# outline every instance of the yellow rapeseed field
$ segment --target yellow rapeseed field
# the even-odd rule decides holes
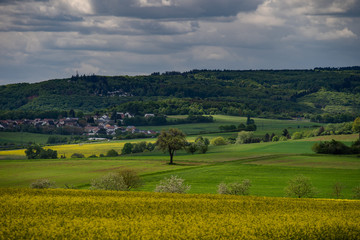
[[[65,155],[68,159],[74,153],[80,153],[85,155],[86,158],[94,154],[98,156],[101,154],[107,155],[106,154],[109,150],[113,149],[120,153],[123,147],[126,142],[124,141],[111,141],[107,142],[93,143],[69,144],[45,147],[45,149],[50,149],[58,151],[58,157]],[[25,156],[25,149],[20,149],[16,150],[0,151],[0,155],[11,156]],[[132,140],[132,141],[128,141],[134,143],[139,142]],[[155,140],[149,140],[148,142],[155,142]]]
[[[80,190],[68,190],[0,189],[0,239],[360,239],[360,201],[352,200],[300,199],[239,196],[178,194],[173,194],[138,192],[123,192]]]

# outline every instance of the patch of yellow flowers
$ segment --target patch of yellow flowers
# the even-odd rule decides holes
[[[76,144],[72,144],[58,145],[45,147],[45,149],[50,149],[54,150],[58,152],[58,157],[64,155],[69,158],[73,153],[80,153],[88,157],[94,154],[98,156],[102,154],[106,155],[107,151],[113,149],[120,153],[126,141],[113,141],[109,142],[92,143]],[[15,150],[0,151],[0,155],[11,156],[25,156],[25,149],[19,149]],[[132,143],[136,143],[138,141],[128,141]],[[153,140],[146,142],[155,142]]]
[[[217,195],[150,193],[146,192],[125,192],[53,189],[44,190],[28,189],[0,189],[0,239],[360,239],[360,201],[352,200],[302,199]]]

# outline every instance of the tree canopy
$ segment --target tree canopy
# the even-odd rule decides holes
[[[156,144],[160,150],[163,150],[164,152],[168,152],[170,156],[170,160],[169,164],[174,164],[173,161],[173,157],[176,151],[181,149],[185,147],[186,143],[186,135],[180,130],[176,128],[169,128],[171,129],[161,131],[160,135],[158,137]]]

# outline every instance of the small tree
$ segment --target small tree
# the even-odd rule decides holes
[[[270,135],[267,133],[266,133],[263,139],[264,142],[269,142],[270,140]]]
[[[186,137],[184,133],[180,130],[175,128],[170,128],[169,130],[165,131],[163,130],[158,137],[156,144],[160,150],[163,150],[164,152],[168,152],[170,156],[170,160],[169,164],[173,164],[173,157],[175,153],[176,150],[179,150],[184,148],[186,144]]]
[[[336,198],[341,198],[342,196],[343,185],[341,183],[337,182],[333,185],[333,196]]]
[[[360,199],[360,185],[358,186],[356,186],[353,190],[353,194],[354,192],[353,198],[358,199]]]
[[[197,144],[194,142],[192,142],[188,144],[186,148],[186,151],[189,153],[194,154],[197,150]]]
[[[195,143],[197,147],[197,150],[201,153],[206,153],[208,150],[208,146],[210,143],[210,141],[206,138],[202,138],[204,137],[200,136],[196,138]]]
[[[157,144],[149,142],[148,144],[147,142],[146,149],[149,151],[153,151],[155,149],[156,145]]]
[[[173,174],[170,178],[166,178],[161,181],[160,180],[160,184],[156,186],[155,192],[159,192],[178,193],[185,193],[189,191],[191,187],[190,185],[185,185],[184,183],[184,179],[181,178],[177,176],[173,176]]]
[[[132,153],[133,145],[134,144],[129,143],[125,143],[121,153],[123,155],[130,154]]]
[[[292,197],[299,197],[297,198],[306,197],[311,197],[315,194],[315,190],[310,181],[309,178],[307,178],[302,175],[298,175],[289,181],[288,185],[285,189],[285,192],[287,196]]]
[[[54,182],[48,179],[39,179],[35,181],[30,184],[30,188],[39,189],[55,188],[56,187]]]
[[[288,130],[286,129],[284,129],[282,133],[282,137],[283,136],[287,138],[290,138],[290,135]]]
[[[251,184],[250,180],[246,179],[244,179],[241,183],[237,182],[232,183],[228,184],[222,183],[218,185],[218,193],[221,194],[240,195],[249,195],[250,191]]]

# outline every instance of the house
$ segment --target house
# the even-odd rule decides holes
[[[135,116],[127,112],[125,113],[125,117],[131,118]]]
[[[105,128],[107,135],[115,135],[116,133],[116,129],[119,128],[115,125],[116,126],[113,126],[109,124],[108,124],[103,128]]]
[[[155,117],[155,115],[153,114],[145,114],[144,117],[147,118],[151,117]]]
[[[90,126],[86,126],[84,129],[84,133],[85,131],[86,135],[91,136],[97,134],[100,129],[99,127]]]

